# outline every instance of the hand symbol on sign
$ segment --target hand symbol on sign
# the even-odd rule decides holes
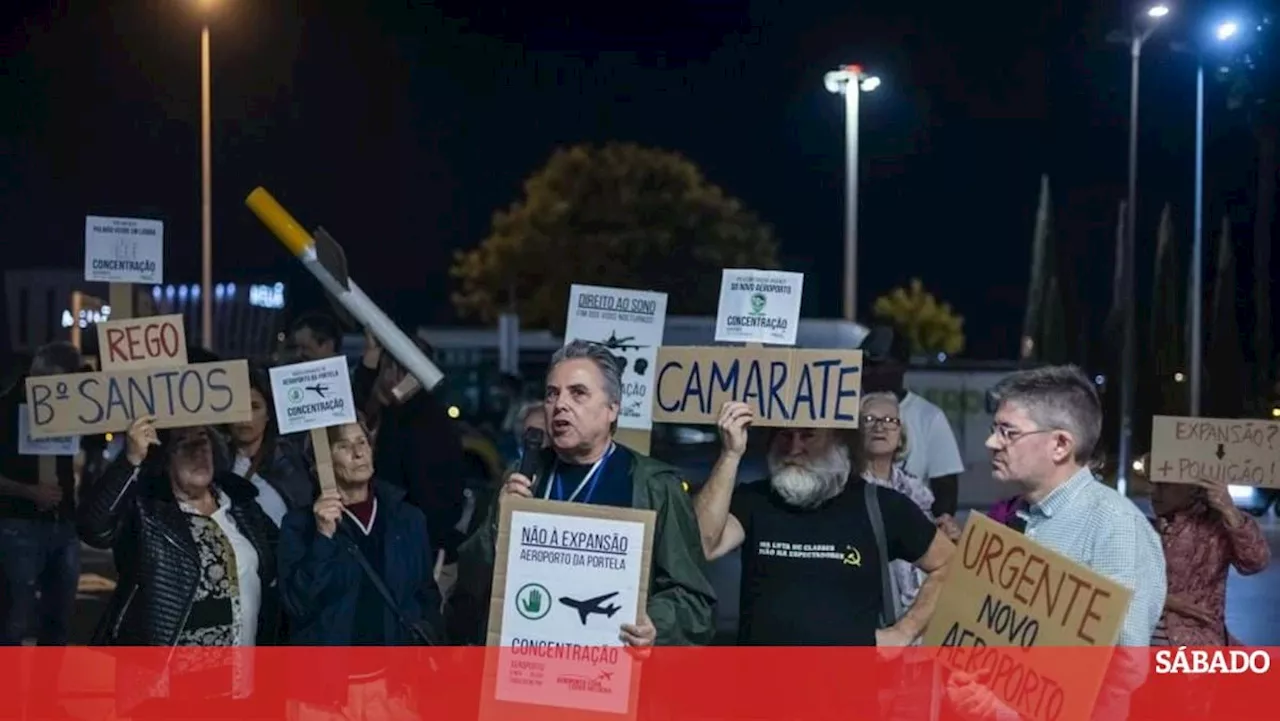
[[[525,612],[531,614],[536,614],[540,612],[542,601],[541,591],[533,588],[521,603]]]

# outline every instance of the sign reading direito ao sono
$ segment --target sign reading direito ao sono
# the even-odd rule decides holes
[[[862,351],[758,348],[663,346],[658,353],[653,421],[667,423],[714,424],[724,402],[739,401],[749,404],[756,413],[755,426],[857,428],[861,395]]]
[[[94,434],[126,430],[135,418],[146,415],[154,416],[158,428],[242,422],[251,419],[250,395],[247,360],[235,360],[173,367],[151,368],[118,371],[30,377],[26,380],[26,395],[30,416],[30,433],[33,438]]]

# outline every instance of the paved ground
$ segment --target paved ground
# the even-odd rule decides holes
[[[1233,571],[1229,582],[1227,623],[1233,633],[1250,645],[1280,646],[1280,521],[1273,515],[1260,519],[1269,540],[1274,560],[1266,571],[1254,577],[1241,577]],[[85,547],[82,563],[83,572],[72,637],[75,643],[85,643],[90,637],[104,607],[105,601],[113,585],[114,571],[110,554]],[[722,627],[736,620],[736,613],[722,613]],[[723,593],[736,603],[736,588],[730,593]],[[721,635],[731,637],[731,625]]]

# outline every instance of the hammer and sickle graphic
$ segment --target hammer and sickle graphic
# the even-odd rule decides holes
[[[857,567],[861,567],[861,555],[857,548],[849,547],[845,553],[842,560],[843,564]]]

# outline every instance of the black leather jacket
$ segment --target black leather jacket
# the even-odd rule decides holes
[[[93,645],[174,646],[186,622],[198,587],[199,573],[197,549],[186,518],[176,502],[167,478],[149,476],[129,463],[122,453],[87,490],[83,491],[77,519],[80,538],[91,547],[113,550],[119,576],[118,586],[94,635]],[[280,610],[276,578],[277,529],[255,500],[258,492],[250,483],[230,473],[217,472],[214,484],[232,500],[230,515],[258,553],[262,593],[258,627],[257,645],[275,644],[280,628]]]

